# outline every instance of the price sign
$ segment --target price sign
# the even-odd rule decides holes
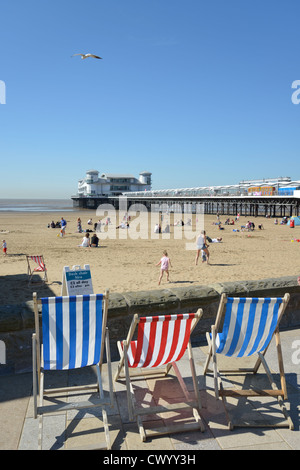
[[[73,266],[71,270],[67,265],[63,269],[62,296],[93,294],[93,289],[92,284],[91,273],[89,265],[84,265],[83,269],[79,266]]]

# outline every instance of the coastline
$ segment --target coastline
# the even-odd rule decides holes
[[[249,217],[243,217],[233,226],[223,224],[228,216],[220,216],[224,229],[220,231],[215,224],[217,220],[215,215],[204,215],[204,229],[211,238],[222,237],[222,242],[209,244],[210,265],[202,264],[200,259],[196,267],[194,263],[196,252],[195,235],[195,222],[189,227],[171,227],[171,234],[153,234],[154,221],[149,218],[148,223],[137,225],[138,220],[131,222],[131,227],[127,230],[116,230],[117,221],[113,220],[106,233],[99,233],[100,247],[91,249],[78,247],[85,233],[77,233],[77,217],[81,217],[83,229],[94,228],[86,223],[90,217],[97,223],[96,211],[75,209],[69,212],[62,210],[43,212],[1,212],[1,237],[7,241],[7,256],[0,255],[0,273],[1,279],[0,304],[18,304],[32,299],[32,292],[37,290],[38,296],[49,295],[61,295],[62,273],[65,266],[90,264],[94,292],[102,292],[106,288],[115,293],[211,284],[217,282],[256,280],[272,277],[291,276],[299,276],[299,267],[296,260],[299,255],[300,243],[292,240],[300,238],[300,227],[291,228],[283,225],[274,225],[274,219],[259,217],[252,219],[255,224],[255,230],[251,232],[234,231],[247,223]],[[48,272],[48,282],[46,286],[28,286],[26,254],[36,255],[43,254]],[[155,265],[160,259],[166,248],[172,263],[169,284],[164,276],[158,287],[159,269]],[[58,229],[52,229],[46,226],[53,220],[59,220],[63,215],[67,221],[66,237],[60,238]],[[186,250],[186,242],[195,248]],[[258,229],[258,224],[263,224],[263,230]],[[170,222],[177,219],[172,214]]]
[[[53,198],[45,199],[32,199],[4,198],[0,198],[0,216],[2,213],[11,212],[17,213],[20,212],[58,212],[62,210],[69,212],[69,211],[73,212],[74,210],[72,202],[68,199],[57,199]]]

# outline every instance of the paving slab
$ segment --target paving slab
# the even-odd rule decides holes
[[[226,418],[221,400],[215,400],[212,375],[203,376],[203,368],[207,351],[207,346],[193,347],[196,370],[202,405],[200,413],[205,425],[205,432],[191,431],[150,438],[145,442],[141,441],[136,422],[129,421],[125,380],[114,382],[114,407],[108,410],[108,417],[113,453],[145,451],[160,453],[164,451],[181,452],[196,452],[203,450],[300,450],[299,408],[300,404],[300,366],[297,361],[300,356],[297,351],[300,330],[290,330],[281,333],[282,345],[289,397],[286,405],[294,424],[294,430],[262,427],[245,429],[237,428],[232,431],[228,429]],[[33,419],[32,374],[0,375],[0,450],[37,450],[40,419]],[[42,450],[70,450],[84,446],[92,447],[104,439],[102,416],[101,409],[92,409],[85,413],[73,411],[48,415],[42,418]],[[170,378],[160,381],[147,378],[136,381],[134,386],[138,402],[144,406],[153,400],[151,392],[158,396],[162,394],[166,403],[182,397],[175,383],[174,374]],[[252,399],[228,399],[230,410],[240,418],[242,414],[248,419],[260,419],[264,425],[265,415],[269,420],[277,417],[277,404],[271,399],[250,398]],[[93,382],[96,376],[92,370],[87,375],[81,372],[70,374],[66,380],[66,373],[50,374],[46,384],[55,387],[61,382],[79,385],[88,377]],[[192,392],[193,386],[189,370],[188,357],[184,356],[179,368],[184,378],[188,392]],[[265,355],[276,380],[278,380],[276,349],[273,344]],[[156,426],[162,421],[175,419],[171,412],[166,415],[146,416],[147,426]],[[240,387],[245,385],[247,378],[236,376],[229,377],[226,386]],[[267,379],[260,369],[256,379],[258,385]],[[107,369],[105,364],[103,370],[105,392],[107,390]],[[78,393],[74,398],[78,401],[87,398]],[[118,362],[113,362],[113,373],[116,369]]]

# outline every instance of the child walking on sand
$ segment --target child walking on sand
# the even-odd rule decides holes
[[[197,247],[196,245],[197,251],[195,261],[195,265],[197,265],[200,252],[201,252],[202,256],[202,262],[206,261],[208,265],[209,263],[209,252],[207,246],[207,242],[206,233],[203,229],[197,239]]]
[[[159,262],[155,265],[157,266],[161,265],[161,269],[159,279],[158,284],[159,286],[165,271],[167,276],[167,281],[169,281],[169,267],[171,267],[171,263],[170,259],[166,250],[163,251],[163,256]]]
[[[5,240],[2,241],[3,255],[6,256],[7,252],[7,244]]]

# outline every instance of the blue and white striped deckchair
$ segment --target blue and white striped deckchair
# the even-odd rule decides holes
[[[34,293],[34,306],[36,331],[33,336],[33,376],[34,414],[35,418],[39,415],[56,411],[67,411],[71,409],[83,409],[101,405],[107,445],[105,448],[110,448],[105,405],[113,405],[113,393],[108,331],[106,327],[109,291],[104,294],[98,294],[43,298],[38,300]],[[83,368],[89,366],[95,366],[97,373],[97,384],[44,390],[44,372],[49,371],[68,371],[74,369]],[[99,399],[88,400],[75,403],[67,403],[61,402],[54,405],[43,406],[43,395],[59,393],[82,390],[95,390],[95,387],[99,393]],[[103,360],[104,344],[106,342],[106,356],[108,368],[109,384],[109,399],[104,397],[101,374],[101,368]],[[42,335],[43,343],[41,346],[38,312],[38,305],[42,306]],[[40,406],[37,406],[37,387],[39,390]]]
[[[102,339],[102,305],[103,295],[96,295],[91,295],[49,298],[42,298],[42,318],[44,370],[62,370],[78,368],[100,363],[100,358]]]
[[[226,396],[242,397],[255,396],[276,396],[287,419],[287,425],[291,428],[292,424],[281,401],[287,398],[287,394],[279,332],[279,325],[289,300],[289,293],[282,298],[232,298],[222,294],[215,324],[211,327],[211,333],[207,335],[209,350],[204,368],[204,374],[207,373],[210,360],[213,360],[215,394],[217,398],[222,397],[223,402]],[[229,358],[241,359],[247,357],[256,355],[258,358],[253,368],[221,371],[226,374],[235,372],[256,373],[260,365],[264,367],[272,386],[272,390],[251,390],[224,389],[217,365],[217,355],[223,355]],[[281,383],[281,389],[276,388],[264,356],[274,335],[276,336],[277,353]],[[223,320],[222,332],[218,332],[222,320]]]
[[[269,344],[277,326],[278,320],[279,308],[283,301],[283,298],[227,298],[226,311],[222,332],[216,334],[216,353],[223,354],[227,356],[236,357],[250,356],[256,353],[264,351]]]

